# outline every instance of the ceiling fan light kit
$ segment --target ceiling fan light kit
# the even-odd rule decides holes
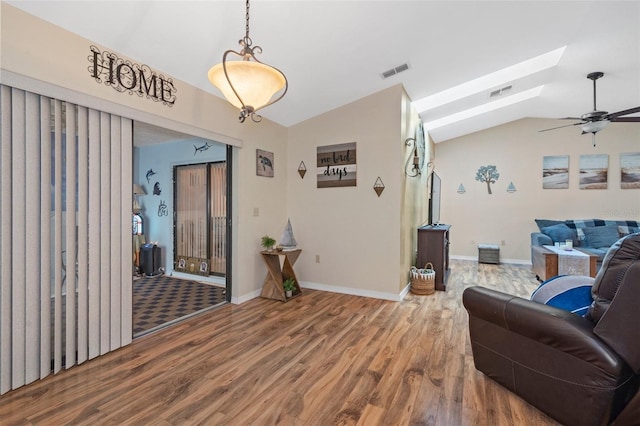
[[[640,112],[640,106],[612,113],[598,110],[596,104],[596,81],[605,75],[602,71],[588,73],[587,78],[593,81],[593,111],[580,116],[580,118],[568,117],[563,119],[578,120],[581,122],[546,129],[539,131],[542,132],[572,126],[581,126],[582,134],[592,133],[593,146],[595,146],[595,134],[607,127],[610,122],[640,122],[640,117],[622,117],[624,116]]]
[[[284,97],[288,88],[288,82],[285,75],[278,69],[263,63],[256,58],[255,54],[262,53],[262,48],[258,46],[252,46],[252,41],[249,35],[249,0],[246,0],[246,29],[245,36],[239,42],[242,48],[239,52],[228,50],[224,53],[222,63],[213,66],[208,73],[208,78],[213,85],[217,87],[231,104],[240,109],[239,121],[244,122],[248,116],[255,122],[260,122],[262,117],[255,112],[278,101]],[[226,60],[231,53],[242,59],[233,61]],[[280,95],[274,98],[279,91]]]

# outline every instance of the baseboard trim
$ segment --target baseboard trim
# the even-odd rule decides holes
[[[238,305],[239,305],[255,298],[260,297],[262,291],[263,290],[259,289],[258,290],[254,290],[254,291],[244,295],[237,297],[232,296],[231,299],[231,303]]]
[[[531,265],[531,260],[529,259],[525,260],[521,259],[508,259],[500,258],[500,263],[509,264],[527,265]],[[473,261],[477,262],[479,257],[475,256],[466,256],[454,255],[450,255],[450,259],[461,260]]]
[[[175,271],[173,271],[168,274],[168,276],[176,278],[181,279],[200,282],[202,283],[225,287],[226,285],[226,281],[225,277],[211,276],[202,276],[193,274],[189,274]]]
[[[300,281],[301,287],[316,290],[344,294],[387,300],[399,302],[402,301],[409,290],[409,284],[400,292],[398,294],[359,289],[350,287],[336,286],[306,281]]]
[[[403,300],[410,290],[410,284],[408,283],[402,291],[397,295],[392,293],[378,292],[347,287],[333,286],[324,284],[301,281],[299,282],[301,289],[309,289],[344,294],[394,301],[399,302]],[[231,303],[239,305],[255,298],[260,297],[262,290],[257,290],[239,297],[231,297]]]

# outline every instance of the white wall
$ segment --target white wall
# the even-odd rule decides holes
[[[402,87],[398,85],[303,122],[289,128],[287,168],[290,176],[287,182],[288,210],[296,238],[303,252],[297,264],[297,274],[303,285],[320,289],[393,299],[397,299],[400,292],[407,284],[407,273],[412,255],[410,248],[415,242],[405,242],[406,235],[401,232],[403,220],[418,220],[414,209],[421,209],[420,200],[416,208],[410,196],[419,187],[418,180],[408,183],[403,168],[408,150],[404,143],[406,137],[413,136],[417,114],[411,111]],[[357,142],[357,187],[316,188],[316,152],[317,146]],[[379,176],[386,186],[379,198],[372,187]],[[305,162],[308,172],[302,180],[296,172],[301,161]]]
[[[559,125],[557,120],[537,119],[524,119],[444,142],[436,145],[436,170],[442,179],[442,200],[441,221],[451,225],[451,255],[467,258],[477,258],[477,243],[506,244],[500,247],[501,261],[530,263],[530,233],[537,230],[534,218],[560,219],[586,219],[590,218],[640,220],[640,189],[620,189],[620,153],[640,151],[640,123],[614,123],[598,134],[596,147],[592,146],[591,135],[580,135],[579,128],[571,127],[541,133],[537,131]],[[579,156],[588,154],[609,154],[609,183],[607,190],[582,190],[578,189],[579,175]],[[568,189],[542,189],[542,156],[570,155],[570,181]],[[490,164],[496,165],[501,178],[492,186],[493,194],[488,196],[486,184],[475,181],[475,174],[479,167]],[[511,180],[517,189],[515,193],[507,193],[506,189]],[[466,190],[466,194],[457,194],[457,188],[462,183]]]
[[[259,124],[248,121],[242,124],[238,123],[238,111],[222,99],[209,93],[174,79],[178,91],[176,104],[171,108],[143,97],[118,92],[103,84],[96,83],[87,70],[92,42],[21,11],[3,2],[1,6],[1,55],[0,69],[3,83],[44,94],[170,129],[234,145],[243,148],[234,148],[233,170],[234,174],[232,185],[234,195],[233,240],[232,255],[234,256],[232,301],[239,302],[258,295],[266,272],[258,252],[260,235],[279,232],[286,221],[286,168],[277,169],[275,178],[260,178],[255,175],[255,149],[259,148],[274,152],[277,164],[286,165],[287,129],[266,119]],[[254,207],[261,209],[258,217],[253,216]],[[207,70],[202,70],[204,76]]]

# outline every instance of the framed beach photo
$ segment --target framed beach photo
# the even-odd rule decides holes
[[[543,156],[543,171],[542,173],[543,189],[567,189],[569,186],[569,155],[560,155],[556,156]]]
[[[640,189],[640,152],[636,152],[634,153],[624,153],[620,154],[621,184],[621,189]]]
[[[579,189],[607,189],[608,179],[608,154],[597,154],[593,155],[580,155],[580,170]]]

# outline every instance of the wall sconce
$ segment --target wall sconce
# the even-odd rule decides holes
[[[374,184],[373,189],[377,194],[379,198],[381,194],[384,191],[385,187],[380,177],[378,177]]]
[[[509,182],[511,183],[509,184],[506,191],[509,193],[513,193],[517,191],[515,186],[514,186],[513,182]]]
[[[464,194],[466,191],[462,183],[461,183],[458,188],[457,191],[458,194]]]
[[[405,141],[405,145],[411,147],[413,146],[412,155],[408,156],[405,166],[405,174],[410,177],[416,177],[421,175],[421,168],[423,160],[421,162],[421,155],[419,151],[419,147],[417,143],[415,138],[407,138]],[[411,164],[411,168],[409,169],[410,164]],[[423,152],[422,156],[424,156]],[[424,151],[424,149],[421,150]]]
[[[305,165],[303,161],[302,160],[298,168],[298,172],[301,178],[304,178],[305,175],[307,170]]]

